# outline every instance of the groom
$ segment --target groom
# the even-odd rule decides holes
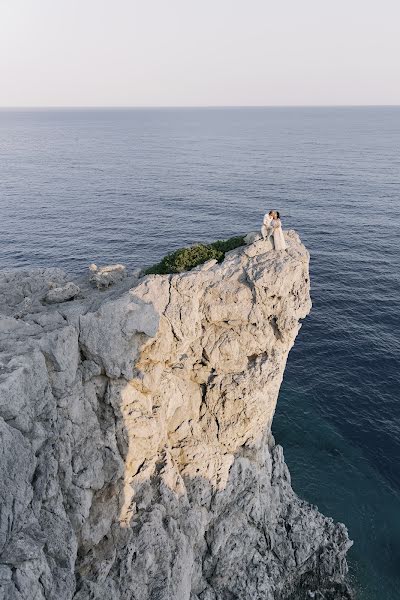
[[[261,229],[261,233],[263,240],[269,240],[271,237],[271,241],[273,241],[273,231],[272,222],[274,218],[274,211],[270,210],[267,214],[264,215],[263,222]]]

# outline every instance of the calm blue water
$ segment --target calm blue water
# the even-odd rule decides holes
[[[400,351],[400,108],[313,108],[305,109],[213,109],[0,111],[0,266],[58,265],[78,274],[89,264],[120,261],[132,266],[150,264],[170,250],[191,242],[226,237],[258,228],[263,212],[274,206],[281,211],[286,228],[296,228],[311,251],[313,313],[307,319],[290,356],[274,425],[275,437],[283,444],[296,491],[331,516],[346,523],[355,542],[350,555],[352,573],[361,589],[361,600],[394,600],[400,598]]]

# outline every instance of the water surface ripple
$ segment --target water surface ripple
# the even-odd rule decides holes
[[[212,240],[256,229],[266,208],[280,208],[286,228],[296,228],[311,252],[313,312],[305,322],[290,356],[273,427],[275,436],[284,447],[296,491],[327,514],[346,523],[355,542],[350,554],[351,568],[363,600],[394,600],[399,598],[400,580],[400,446],[399,363],[400,329],[400,108],[331,108],[273,109],[58,110],[0,111],[0,205],[1,217],[0,266],[57,265],[80,274],[90,263],[123,262],[132,267],[154,262],[168,251],[193,241]]]

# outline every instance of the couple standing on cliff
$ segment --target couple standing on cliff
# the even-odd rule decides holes
[[[274,210],[270,210],[264,217],[263,222],[261,229],[261,233],[264,240],[272,239],[270,240],[273,241],[274,249],[277,250],[286,250],[286,243],[284,238],[280,216],[279,212]]]

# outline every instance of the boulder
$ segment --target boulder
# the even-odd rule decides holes
[[[262,239],[262,236],[260,232],[249,232],[244,238],[244,240],[246,244],[250,244],[254,243],[254,242]]]
[[[64,285],[60,287],[52,287],[47,293],[45,297],[45,302],[51,304],[64,302],[72,299],[76,297],[80,294],[80,287],[72,282],[69,282]]]
[[[122,281],[127,275],[126,268],[123,264],[118,264],[101,267],[97,267],[95,264],[91,264],[89,268],[91,273],[90,278],[90,282],[94,284],[99,289],[103,289]]]

